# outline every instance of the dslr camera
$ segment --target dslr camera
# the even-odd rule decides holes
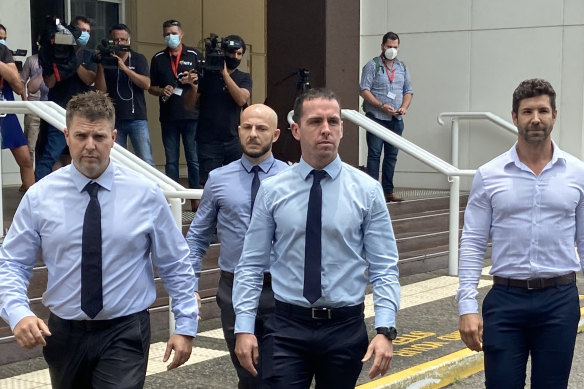
[[[117,52],[130,52],[130,45],[122,45],[116,44],[111,40],[103,39],[100,45],[97,46],[97,50],[99,51],[99,57],[103,67],[110,69],[118,69],[118,60],[111,55]]]

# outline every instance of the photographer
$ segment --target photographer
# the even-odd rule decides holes
[[[91,85],[95,80],[97,66],[93,60],[93,52],[84,48],[87,44],[90,37],[90,21],[82,16],[77,16],[61,35],[71,35],[74,42],[63,44],[56,43],[55,38],[59,32],[55,22],[50,19],[45,34],[41,40],[41,47],[39,51],[39,58],[43,71],[43,79],[49,89],[48,100],[56,103],[64,108],[71,97],[79,93],[89,91]],[[66,142],[63,132],[49,124],[45,134],[39,134],[40,144],[37,142],[37,148],[42,145],[42,151],[36,163],[35,176],[36,181],[51,173],[53,166],[66,148]]]
[[[193,106],[189,109],[185,109],[183,100],[185,92],[190,89],[190,85],[180,83],[179,77],[191,70],[197,68],[202,60],[202,55],[198,50],[182,45],[183,33],[181,23],[175,20],[168,20],[163,23],[163,35],[167,48],[155,54],[152,58],[150,72],[151,80],[150,95],[159,96],[161,130],[166,159],[165,172],[168,177],[178,181],[179,175],[180,138],[182,138],[188,171],[188,184],[190,188],[199,188],[199,164],[197,154],[196,132],[199,113]],[[192,201],[193,211],[197,206],[197,201]]]
[[[202,183],[206,182],[209,172],[214,169],[241,158],[242,152],[238,137],[237,128],[242,108],[246,105],[252,91],[252,81],[250,75],[237,69],[246,50],[246,45],[242,38],[236,35],[231,35],[221,40],[221,52],[224,56],[224,62],[217,72],[205,70],[203,78],[199,84],[193,84],[192,88],[186,91],[185,99],[188,108],[194,106],[199,102],[200,112],[197,140],[199,148],[200,174]],[[207,47],[207,56],[209,56],[209,47]]]
[[[116,24],[110,28],[109,33],[110,41],[98,47],[99,51],[97,55],[99,60],[95,82],[95,89],[107,92],[114,102],[116,117],[115,127],[117,131],[116,143],[127,149],[127,141],[129,137],[136,155],[154,167],[152,155],[147,118],[144,91],[150,89],[150,81],[148,64],[146,58],[141,54],[130,50],[130,29],[124,24]]]

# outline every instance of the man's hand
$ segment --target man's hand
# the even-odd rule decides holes
[[[172,96],[174,89],[174,87],[170,85],[166,85],[164,88],[160,88],[161,95],[164,96],[168,97]]]
[[[389,104],[384,104],[381,109],[382,109],[382,111],[388,115],[396,115],[397,113],[397,111],[392,108]]]
[[[387,339],[384,335],[378,333],[372,340],[369,345],[366,353],[361,362],[364,363],[369,361],[372,355],[375,355],[373,364],[368,373],[369,378],[373,379],[378,375],[385,375],[388,370],[389,370],[391,361],[393,357],[393,345],[391,341]]]
[[[196,71],[192,70],[190,71],[186,71],[182,73],[183,75],[180,79],[180,83],[183,84],[192,85],[190,86],[198,87],[198,75]]]
[[[397,111],[398,114],[401,115],[406,115],[407,111],[407,108],[406,108],[402,106],[403,107],[400,107]]]
[[[35,316],[26,316],[18,322],[13,331],[17,343],[23,348],[30,349],[38,345],[46,346],[46,342],[43,336],[51,336],[51,334],[48,327],[43,320],[38,318]]]
[[[465,314],[460,316],[459,321],[459,331],[462,339],[465,344],[470,350],[477,351],[482,351],[483,326],[483,322],[479,315],[475,313],[470,314]]]
[[[167,370],[171,370],[184,364],[189,358],[191,354],[192,348],[193,337],[185,335],[174,334],[168,339],[166,350],[163,358],[163,362],[167,362],[169,360],[172,350],[174,350],[174,356],[172,362],[167,366]]]
[[[112,52],[112,57],[116,58],[117,60],[119,69],[125,72],[128,70],[130,70],[126,65],[123,59],[117,55],[113,53]]]
[[[235,352],[238,358],[240,365],[244,368],[254,376],[258,374],[254,366],[258,364],[259,360],[259,355],[257,338],[254,334],[246,333],[236,333],[236,339]]]

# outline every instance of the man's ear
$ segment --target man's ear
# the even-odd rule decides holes
[[[299,127],[297,123],[292,123],[291,126],[291,131],[294,138],[299,141],[300,140]]]
[[[278,140],[281,133],[280,129],[277,129],[274,131],[272,143],[276,142]]]

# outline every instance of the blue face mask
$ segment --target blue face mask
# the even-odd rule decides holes
[[[6,41],[3,39],[1,39],[0,41],[0,45],[1,44],[6,46]]]
[[[180,42],[180,38],[178,34],[169,34],[169,35],[164,36],[166,45],[170,48],[173,49],[179,46]]]
[[[80,36],[77,40],[77,43],[82,46],[86,46],[90,38],[90,34],[88,32],[84,31],[83,31]]]

